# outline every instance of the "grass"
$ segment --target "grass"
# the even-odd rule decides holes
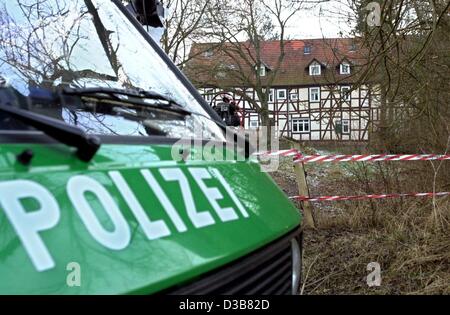
[[[450,294],[450,197],[433,199],[427,198],[412,198],[370,201],[354,201],[314,203],[317,230],[305,230],[304,249],[303,294]],[[307,166],[308,180],[312,195],[351,195],[378,192],[411,192],[415,191],[428,192],[434,182],[438,191],[447,188],[449,183],[448,168],[444,169],[435,177],[427,164],[413,163],[407,164],[370,164],[362,165],[339,163],[341,164],[311,164]],[[290,159],[282,159],[279,170],[271,175],[289,196],[298,193]],[[372,262],[378,262],[381,266],[382,282],[380,287],[369,287],[366,282],[368,274],[367,265]]]
[[[389,211],[389,207],[380,207],[374,223],[371,217],[371,208],[363,204],[349,206],[339,215],[332,217],[323,212],[317,215],[318,231],[306,230],[304,265],[312,270],[310,279],[306,279],[305,293],[368,294],[450,294],[450,240],[448,231],[449,225],[444,229],[437,228],[433,222],[429,201],[416,202],[408,201],[402,214],[394,210]],[[378,288],[369,288],[364,281],[368,274],[366,267],[369,262],[379,262],[382,269],[382,285]],[[448,215],[450,205],[448,201],[442,201],[438,207]],[[320,287],[314,287],[314,282],[330,274],[335,274],[322,283]],[[313,263],[316,253],[322,256]]]

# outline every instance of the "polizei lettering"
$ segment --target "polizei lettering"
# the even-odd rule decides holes
[[[142,231],[149,240],[154,240],[169,236],[173,233],[183,233],[189,231],[186,223],[180,215],[181,211],[185,211],[185,215],[195,228],[204,228],[222,222],[227,222],[249,217],[248,213],[223,176],[216,168],[188,168],[187,172],[192,179],[196,187],[190,183],[185,172],[177,168],[164,168],[157,171],[145,169],[139,172],[148,187],[156,197],[167,215],[165,220],[152,218],[152,209],[144,209],[138,200],[131,186],[119,171],[110,171],[108,175],[139,224]],[[55,267],[55,262],[39,233],[56,227],[59,221],[61,212],[59,204],[51,192],[42,185],[30,180],[13,180],[0,182],[0,205],[17,234],[36,269],[41,272]],[[106,248],[113,250],[123,250],[127,248],[131,239],[131,233],[129,225],[115,200],[117,196],[113,196],[101,183],[86,175],[76,175],[69,179],[66,186],[66,193],[80,219],[93,239]],[[114,228],[111,232],[103,227],[86,194],[95,196]],[[154,172],[158,172],[165,182],[178,185],[180,194],[169,196],[164,190],[156,179]],[[200,190],[210,205],[210,208],[198,208],[194,200],[193,189]],[[27,211],[22,203],[23,199],[34,199],[40,207],[33,211]],[[177,209],[172,202],[173,198],[182,199],[184,209]],[[223,199],[228,199],[233,206],[221,206]],[[218,184],[214,187],[211,180]]]

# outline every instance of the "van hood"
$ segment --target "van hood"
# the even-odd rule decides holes
[[[262,171],[258,163],[250,161],[221,161],[189,160],[177,162],[172,159],[172,145],[104,145],[91,163],[86,164],[67,154],[67,148],[58,144],[2,144],[0,150],[0,294],[99,294],[152,293],[184,283],[206,272],[222,266],[267,244],[299,226],[301,219],[299,212],[268,175]],[[26,149],[33,150],[34,156],[30,166],[20,165],[15,157]]]

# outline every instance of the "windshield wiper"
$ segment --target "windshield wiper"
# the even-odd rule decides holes
[[[125,103],[141,105],[150,109],[152,108],[175,113],[186,116],[194,114],[188,110],[187,110],[172,99],[156,92],[139,89],[122,89],[102,87],[82,88],[73,88],[65,87],[60,91],[60,95],[64,95],[86,97],[92,97],[101,100],[113,100]],[[146,102],[146,100],[160,101],[152,103]]]
[[[88,135],[78,127],[69,125],[63,121],[52,118],[42,115],[10,105],[4,105],[0,97],[0,112],[6,113],[15,119],[31,126],[43,132],[54,139],[69,146],[77,148],[76,154],[83,162],[89,162],[95,155],[101,146],[101,142],[99,138],[92,135]]]
[[[135,105],[147,106],[147,108],[155,108],[164,110],[183,115],[198,115],[214,122],[226,133],[227,127],[219,121],[214,120],[210,117],[195,112],[191,112],[185,109],[175,101],[165,96],[155,92],[141,89],[122,89],[103,87],[81,88],[72,88],[66,87],[62,89],[62,94],[65,94],[69,96],[93,96],[101,100],[104,96],[109,97],[109,100],[115,100]],[[244,154],[247,159],[250,155],[251,148],[247,135],[243,140],[245,144],[244,150]],[[151,104],[143,102],[145,99],[158,100],[165,103],[159,103]],[[239,137],[240,139],[242,137],[235,133],[233,138],[236,143],[240,143]],[[164,133],[157,128],[153,128],[153,132],[157,134]],[[131,97],[131,99],[125,99],[119,96]]]

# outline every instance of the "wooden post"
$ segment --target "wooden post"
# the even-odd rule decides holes
[[[294,171],[296,176],[299,194],[301,196],[305,196],[309,197],[310,196],[307,182],[306,178],[306,174],[304,166],[304,163],[294,163]],[[307,201],[302,201],[301,203],[302,205],[304,221],[305,226],[313,228],[316,228],[313,213],[313,207],[311,203]],[[292,147],[299,150],[300,146],[296,143],[292,143]]]

